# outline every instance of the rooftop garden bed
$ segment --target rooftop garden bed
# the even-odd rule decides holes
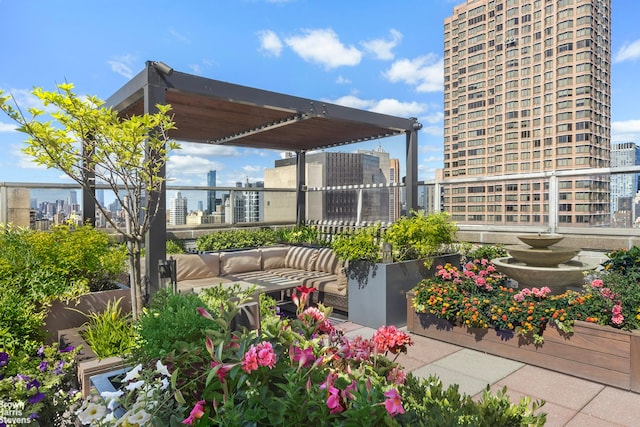
[[[407,297],[408,328],[411,332],[577,376],[621,388],[640,392],[640,370],[636,362],[640,356],[640,336],[637,331],[640,324],[640,264],[635,256],[637,249],[612,251],[599,271],[591,272],[592,280],[581,292],[569,291],[559,295],[551,295],[549,289],[542,284],[539,288],[512,289],[504,286],[505,276],[497,272],[488,259],[473,259],[461,270],[451,265],[440,265],[435,278],[423,280]]]

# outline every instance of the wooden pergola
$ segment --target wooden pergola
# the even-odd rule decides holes
[[[408,211],[417,210],[417,177],[418,132],[422,126],[415,118],[402,118],[338,105],[229,83],[175,71],[161,61],[147,61],[145,68],[105,101],[124,116],[158,112],[156,105],[170,104],[176,128],[170,135],[175,140],[189,142],[290,151],[297,153],[297,221],[299,225],[305,221],[305,155],[307,151],[340,146],[404,134],[406,135],[406,198]],[[159,196],[160,209],[146,237],[146,268],[152,292],[158,288],[158,262],[166,258],[166,187]],[[84,196],[84,212],[95,212],[95,208],[88,205],[91,198]]]

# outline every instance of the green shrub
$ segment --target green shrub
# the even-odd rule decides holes
[[[196,249],[199,251],[210,251],[231,249],[255,247],[268,246],[276,244],[281,241],[278,232],[269,228],[253,230],[242,229],[216,232],[201,236],[196,239]]]
[[[361,228],[353,232],[344,232],[335,236],[331,246],[336,255],[341,259],[350,261],[359,260],[377,262],[381,261],[382,232],[380,224],[375,224],[370,226]]]
[[[56,226],[50,232],[36,231],[9,225],[0,225],[0,299],[0,331],[10,331],[12,339],[23,345],[28,341],[39,342],[42,338],[42,328],[48,305],[51,301],[69,299],[88,292],[105,288],[125,270],[126,254],[122,246],[114,244],[108,235],[89,226],[81,226],[74,229],[68,226]]]
[[[471,250],[466,254],[466,258],[471,261],[477,259],[482,260],[480,259],[492,260],[496,258],[508,256],[508,253],[502,245],[498,244],[499,245],[481,245],[476,248]]]
[[[462,426],[488,427],[499,426],[542,426],[546,421],[546,413],[534,414],[544,404],[544,400],[531,403],[530,398],[524,397],[516,404],[512,404],[506,394],[506,388],[494,395],[490,394],[488,386],[484,392],[481,399],[475,402],[471,396],[459,393],[459,388],[457,384],[445,388],[440,380],[434,375],[422,380],[409,373],[406,379],[404,386],[400,388],[405,414],[398,415],[396,419],[400,424],[421,427]]]
[[[621,249],[612,251],[606,254],[607,258],[601,265],[603,266],[606,271],[615,271],[624,272],[636,270],[640,270],[640,246],[634,246],[629,249]]]
[[[181,254],[185,252],[184,243],[184,241],[177,239],[169,239],[166,243],[166,253],[169,254]]]
[[[131,320],[131,314],[123,314],[120,304],[122,297],[114,302],[108,301],[106,309],[102,312],[97,312],[86,314],[88,321],[84,324],[85,328],[81,335],[97,356],[101,359],[113,356],[123,356],[129,354],[134,345],[135,339],[134,330]]]
[[[163,359],[171,353],[178,353],[202,347],[205,339],[205,330],[212,327],[212,323],[200,315],[197,309],[203,306],[215,313],[215,309],[208,306],[218,300],[212,298],[206,302],[195,294],[182,294],[173,292],[169,290],[162,290],[153,295],[148,308],[144,310],[143,314],[136,323],[136,344],[132,354],[135,361],[144,362],[154,359]]]

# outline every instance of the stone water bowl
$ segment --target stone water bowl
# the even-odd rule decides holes
[[[570,248],[560,247],[542,248],[538,249],[534,248],[530,248],[523,245],[506,246],[505,248],[510,256],[516,261],[530,266],[545,267],[552,267],[567,262],[576,256],[580,252],[578,250]]]
[[[567,262],[576,256],[580,250],[570,248],[560,247],[549,247],[561,241],[565,237],[558,234],[545,234],[539,233],[535,234],[518,235],[517,238],[529,246],[517,245],[505,247],[509,254],[515,261],[529,266],[540,267],[552,267]]]
[[[539,233],[537,234],[528,234],[520,235],[516,236],[519,240],[533,248],[546,248],[555,244],[559,242],[564,239],[564,236],[557,234],[545,234]]]
[[[504,257],[491,260],[497,269],[519,283],[519,288],[538,286],[536,287],[546,286],[550,288],[554,294],[565,292],[568,286],[581,287],[584,283],[584,272],[596,267],[579,261],[571,260],[557,266],[549,267],[536,267],[519,262],[511,257]]]

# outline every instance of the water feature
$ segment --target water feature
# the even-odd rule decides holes
[[[505,247],[510,256],[498,258],[492,260],[497,270],[518,282],[519,288],[548,286],[553,293],[562,293],[569,287],[581,287],[584,283],[584,272],[597,267],[580,261],[572,259],[578,254],[579,250],[555,245],[564,239],[563,235],[536,233],[516,236],[525,245],[513,245]]]

